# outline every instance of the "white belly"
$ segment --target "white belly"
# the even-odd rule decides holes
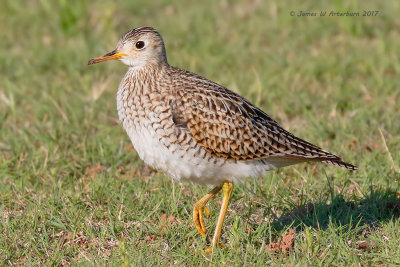
[[[165,172],[175,179],[181,181],[188,181],[193,183],[211,186],[221,185],[225,181],[230,181],[235,183],[239,183],[250,177],[257,177],[266,173],[266,171],[280,167],[275,164],[264,161],[238,162],[219,159],[205,159],[195,155],[196,150],[192,149],[186,150],[181,147],[177,147],[173,151],[160,142],[155,131],[148,125],[132,125],[125,128],[131,140],[133,145],[139,156],[144,162],[152,167]]]

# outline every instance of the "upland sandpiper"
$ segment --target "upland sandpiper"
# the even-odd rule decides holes
[[[116,58],[130,67],[118,87],[117,98],[118,116],[140,158],[148,165],[165,172],[176,180],[216,187],[193,205],[193,223],[201,235],[206,235],[203,213],[210,214],[205,204],[222,189],[223,193],[222,204],[211,246],[206,252],[211,252],[219,243],[223,222],[234,184],[242,182],[247,178],[263,176],[267,171],[294,164],[311,161],[319,161],[336,165],[354,171],[356,166],[343,162],[341,158],[295,136],[282,128],[275,120],[241,96],[216,83],[196,74],[168,65],[163,38],[153,27],[139,27],[124,34],[113,51],[103,56],[89,60],[88,65]]]

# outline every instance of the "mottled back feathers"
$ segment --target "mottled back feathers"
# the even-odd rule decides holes
[[[345,163],[337,156],[332,154],[293,135],[285,130],[274,120],[261,110],[239,95],[221,86],[198,75],[180,69],[169,67],[168,72],[172,79],[180,82],[174,86],[176,99],[171,106],[174,121],[178,127],[185,126],[195,141],[213,157],[242,161],[258,160],[275,157],[284,159],[285,158],[299,162],[308,161],[323,161],[353,170],[355,166]]]

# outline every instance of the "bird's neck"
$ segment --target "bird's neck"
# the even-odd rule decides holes
[[[121,84],[124,89],[132,92],[137,95],[145,94],[154,91],[158,91],[164,88],[159,86],[160,82],[165,76],[167,71],[168,65],[161,64],[149,64],[142,67],[130,67],[123,80]]]
[[[148,64],[137,66],[130,66],[128,70],[128,71],[132,77],[135,77],[142,78],[145,76],[150,76],[155,77],[159,75],[160,74],[162,74],[165,69],[169,67],[167,63],[155,63],[151,62],[147,63]]]

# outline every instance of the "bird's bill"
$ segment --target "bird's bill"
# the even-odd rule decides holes
[[[117,53],[115,49],[114,51],[111,52],[106,54],[106,55],[94,58],[88,61],[88,65],[89,65],[105,61],[119,59],[123,56],[124,56],[128,55],[124,53]]]

